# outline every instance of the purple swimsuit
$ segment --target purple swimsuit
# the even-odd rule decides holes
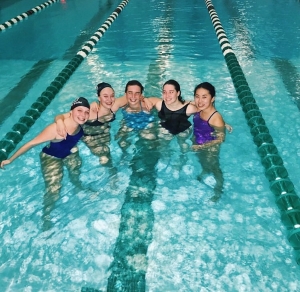
[[[196,143],[201,145],[207,143],[207,142],[215,140],[216,138],[213,134],[215,130],[214,129],[214,128],[210,126],[209,121],[211,118],[217,111],[215,111],[209,118],[207,121],[203,120],[200,116],[200,113],[198,113],[194,114],[193,120],[194,126],[194,134]]]

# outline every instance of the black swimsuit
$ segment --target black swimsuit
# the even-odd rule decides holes
[[[191,122],[188,120],[189,118],[186,113],[186,110],[189,104],[189,103],[184,106],[178,110],[174,111],[172,111],[166,107],[165,103],[163,100],[161,109],[158,113],[158,117],[162,120],[160,124],[172,134],[175,135],[185,131],[186,130],[191,126]]]
[[[116,118],[115,114],[114,112],[110,110],[111,113],[109,115],[102,117],[101,118],[102,121],[99,121],[98,115],[98,111],[97,114],[97,118],[94,120],[89,120],[84,124],[82,125],[84,132],[84,136],[95,136],[100,135],[104,132],[107,132],[107,128],[108,130],[110,127],[110,122],[114,121]]]
[[[111,109],[110,111],[112,115],[112,118],[106,121],[102,122],[98,120],[98,111],[97,114],[97,118],[94,120],[88,120],[85,124],[85,125],[92,126],[100,126],[106,123],[114,121],[116,117],[115,118],[115,114]]]

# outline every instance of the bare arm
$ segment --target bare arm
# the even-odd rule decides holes
[[[196,106],[192,103],[189,103],[189,104],[186,111],[187,116],[190,116],[195,113],[199,111],[198,110]]]
[[[116,98],[115,102],[112,107],[111,109],[113,112],[117,112],[120,108],[124,107],[127,103],[127,100],[126,95],[124,95],[118,98]]]
[[[90,105],[90,110],[93,112],[97,112],[99,108],[99,104],[96,102],[92,102]]]
[[[233,127],[225,122],[222,117],[221,114],[217,113],[211,118],[210,123],[213,127],[221,127],[219,128],[225,127],[228,131],[230,134],[233,130]]]
[[[230,133],[233,131],[233,127],[225,122],[222,117],[220,113],[216,113],[212,118],[210,122],[211,125],[215,127],[222,127],[226,126],[225,127],[228,131]]]
[[[214,127],[215,131],[214,133],[215,139],[211,141],[207,142],[203,144],[196,144],[192,145],[192,149],[195,150],[204,149],[209,148],[215,145],[222,144],[225,140],[225,126],[221,127]]]
[[[152,102],[148,99],[150,98],[146,98],[143,96],[141,96],[142,107],[145,108],[150,112],[152,110],[153,106]]]
[[[233,127],[225,122],[225,126],[229,133],[232,133],[233,129]]]
[[[65,126],[64,121],[66,118],[70,117],[70,112],[62,114],[56,116],[54,120],[56,124],[57,133],[65,139],[66,139],[67,135],[67,131]]]
[[[223,119],[223,118],[219,112],[216,112],[211,118],[209,122],[210,125],[215,128],[223,128],[225,127],[225,123]]]
[[[159,111],[161,110],[162,103],[162,99],[157,97],[148,97],[147,100],[149,102],[153,105],[151,106],[154,107]]]
[[[20,156],[25,153],[33,147],[42,143],[53,140],[57,138],[63,138],[56,134],[57,133],[56,129],[56,125],[53,123],[45,128],[42,132],[33,139],[25,144],[20,148],[8,159],[1,162],[1,168],[4,168],[4,165],[10,164],[12,162],[17,158]]]

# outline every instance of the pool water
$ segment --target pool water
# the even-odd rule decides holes
[[[210,81],[216,88],[216,108],[234,129],[221,147],[220,161],[225,180],[223,197],[216,203],[210,201],[214,179],[209,175],[202,184],[196,179],[202,169],[194,152],[189,151],[182,157],[176,137],[166,147],[158,151],[157,141],[145,141],[136,133],[132,133],[130,146],[124,153],[115,138],[123,115],[118,111],[116,121],[112,122],[110,147],[116,172],[102,166],[83,143],[78,144],[83,163],[81,176],[85,189],[77,192],[65,173],[59,200],[54,205],[50,215],[52,224],[46,228],[43,221],[44,207],[44,183],[40,170],[39,153],[43,145],[35,147],[0,172],[0,235],[0,285],[3,291],[241,291],[298,291],[300,287],[299,267],[296,262],[295,252],[287,240],[287,231],[272,193],[223,56],[204,1],[190,1],[186,3],[176,0],[142,2],[131,0],[94,48],[77,69],[18,145],[18,147],[35,136],[60,113],[68,111],[73,98],[84,96],[91,101],[96,99],[95,86],[102,81],[112,83],[118,97],[122,95],[128,80],[137,79],[144,85],[146,96],[161,96],[162,83],[171,78],[179,81],[184,98],[191,101],[195,85],[203,81]],[[281,157],[298,194],[300,188],[298,176],[300,155],[299,90],[300,1],[215,1],[213,3]],[[0,133],[2,139],[5,135],[62,70],[120,3],[119,1],[66,1],[57,2],[40,12],[0,33],[0,74]],[[39,1],[27,0],[26,5],[21,1],[1,1],[0,24],[38,5]]]

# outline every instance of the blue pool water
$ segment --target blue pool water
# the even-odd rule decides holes
[[[80,154],[83,159],[81,178],[87,189],[77,192],[65,175],[60,197],[51,213],[52,228],[43,232],[43,206],[44,184],[40,170],[39,155],[42,145],[34,148],[0,172],[0,286],[3,291],[249,291],[300,291],[299,267],[296,262],[294,251],[287,239],[287,230],[280,219],[281,215],[267,179],[218,42],[204,1],[142,1],[131,0],[94,48],[77,69],[21,141],[18,147],[35,136],[61,112],[67,112],[74,97],[85,96],[91,101],[96,99],[95,85],[103,80],[112,84],[118,96],[123,94],[126,81],[138,78],[145,86],[145,96],[160,96],[162,84],[170,78],[179,80],[184,98],[191,100],[194,86],[202,81],[210,81],[217,89],[216,107],[234,129],[221,148],[220,161],[225,180],[224,195],[218,203],[210,203],[212,178],[208,177],[203,185],[196,178],[202,169],[193,151],[187,153],[183,164],[176,138],[161,153],[133,133],[131,139],[132,143],[127,152],[123,154],[115,138],[122,116],[119,112],[116,121],[112,123],[110,147],[117,173],[112,175],[107,168],[102,167],[84,144],[79,142]],[[300,1],[222,1],[214,0],[213,4],[285,165],[297,193],[300,189],[299,175],[300,149],[299,97],[300,35]],[[57,2],[0,33],[0,140],[4,137],[76,54],[121,2],[113,0],[67,1]],[[42,3],[38,1],[0,1],[0,24]]]

